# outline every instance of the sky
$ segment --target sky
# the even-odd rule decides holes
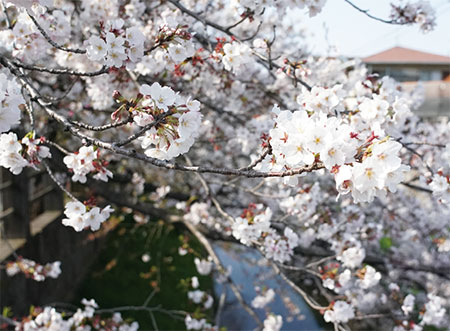
[[[303,23],[307,30],[312,36],[308,38],[312,53],[318,55],[337,55],[365,57],[396,46],[404,47],[441,55],[450,56],[450,0],[429,0],[430,4],[436,9],[437,24],[434,30],[428,33],[422,33],[417,25],[409,26],[401,26],[388,24],[376,21],[357,11],[343,0],[328,0],[321,13],[310,19],[305,19]],[[389,4],[393,0],[353,0],[354,4],[363,9],[368,9],[373,16],[389,19],[390,8]],[[329,45],[334,45],[334,51],[329,52]]]

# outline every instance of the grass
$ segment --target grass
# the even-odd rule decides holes
[[[203,312],[198,309],[196,304],[191,303],[187,298],[189,278],[197,276],[200,283],[200,289],[206,291],[212,295],[213,283],[210,277],[199,276],[194,263],[194,255],[198,256],[205,255],[200,244],[186,234],[186,230],[180,225],[168,225],[159,221],[151,221],[146,224],[137,224],[130,213],[123,216],[118,226],[110,233],[106,244],[87,277],[82,283],[77,293],[76,304],[83,298],[94,298],[101,308],[110,308],[128,306],[142,306],[150,294],[154,291],[154,295],[147,306],[152,307],[160,306],[162,309],[195,312],[197,317],[205,316],[207,318],[212,316],[212,311]],[[150,330],[155,329],[155,323],[160,330],[185,330],[184,317],[179,315],[179,319],[175,319],[171,316],[158,312],[153,313],[155,322],[147,311],[123,311],[122,316],[139,322],[140,330]],[[178,253],[178,247],[184,243],[192,253],[181,257]],[[142,257],[145,253],[150,256],[150,261],[144,263]]]

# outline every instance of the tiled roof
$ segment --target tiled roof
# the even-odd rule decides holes
[[[450,57],[433,54],[410,49],[401,47],[395,47],[362,59],[363,63],[373,63],[371,64],[380,63],[399,63],[422,64],[450,64]]]

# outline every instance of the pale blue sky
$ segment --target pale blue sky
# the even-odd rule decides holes
[[[308,31],[313,34],[309,43],[311,51],[315,54],[327,55],[368,56],[395,46],[400,46],[442,55],[450,56],[450,0],[430,0],[431,5],[436,9],[437,25],[434,31],[425,34],[421,32],[417,26],[401,26],[382,23],[371,19],[353,8],[343,0],[328,0],[321,13],[311,19],[306,19],[302,22]],[[364,9],[370,9],[370,14],[388,19],[390,10],[389,0],[354,0],[353,3]],[[328,27],[328,39],[331,45],[335,45],[339,51],[328,53],[324,25]]]

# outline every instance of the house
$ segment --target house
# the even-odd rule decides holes
[[[450,80],[450,57],[433,54],[410,49],[401,47],[395,47],[384,51],[362,59],[373,72],[379,73],[381,75],[388,75],[401,82],[410,81],[446,81]]]
[[[424,86],[425,96],[425,101],[418,111],[419,115],[424,117],[445,116],[450,116],[450,57],[428,53],[401,47],[395,47],[362,59],[372,73],[377,73],[381,76],[387,75],[399,81],[405,89],[409,90],[415,87],[419,81]]]

